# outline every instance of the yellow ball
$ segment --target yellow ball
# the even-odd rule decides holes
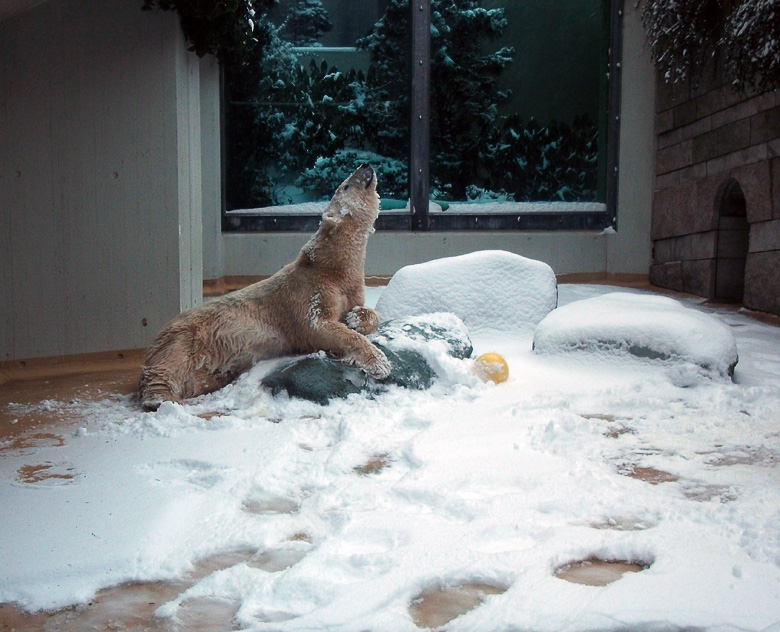
[[[509,373],[508,365],[503,357],[496,353],[486,353],[481,355],[475,360],[474,367],[475,373],[483,382],[492,381],[496,384],[507,380]]]

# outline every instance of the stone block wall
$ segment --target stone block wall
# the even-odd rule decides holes
[[[691,293],[716,300],[740,301],[748,308],[780,314],[780,133],[780,95],[775,91],[756,94],[741,93],[712,78],[701,87],[681,86],[669,88],[659,81],[656,111],[656,177],[651,234],[653,242],[653,260],[650,271],[650,281],[657,286]]]

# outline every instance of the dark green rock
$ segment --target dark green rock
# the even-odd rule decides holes
[[[378,384],[394,384],[399,386],[421,390],[429,388],[435,379],[436,374],[422,355],[418,352],[407,349],[400,349],[394,350],[383,344],[376,342],[376,346],[384,352],[391,364],[392,368],[391,374],[383,380],[374,380]]]
[[[351,394],[361,392],[367,388],[368,376],[362,371],[339,362],[333,358],[322,354],[318,354],[297,359],[277,369],[263,378],[261,383],[272,390],[274,396],[285,390],[290,396],[309,400],[325,405],[333,397],[344,398]]]
[[[472,355],[472,346],[462,322],[451,316],[432,315],[429,320],[423,317],[392,321],[382,324],[377,332],[369,337],[386,355],[392,366],[391,374],[383,380],[376,380],[357,368],[346,365],[322,352],[294,360],[278,368],[264,377],[261,382],[276,395],[284,391],[290,396],[306,399],[324,405],[334,398],[344,398],[352,394],[363,392],[369,393],[382,392],[389,384],[419,390],[429,389],[437,376],[435,372],[418,348],[444,341],[449,354],[462,360]]]

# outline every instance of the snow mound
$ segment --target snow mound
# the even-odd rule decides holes
[[[547,264],[504,251],[480,251],[464,255],[440,259],[404,267],[393,276],[375,307],[382,321],[439,312],[451,312],[461,318],[470,332],[489,331],[507,331],[532,333],[534,328],[557,305],[557,286],[554,272]]]
[[[616,292],[571,303],[555,310],[540,322],[534,334],[534,350],[539,353],[551,354],[581,351],[607,355],[612,358],[621,356],[648,362],[663,361],[673,363],[693,364],[708,374],[731,376],[738,359],[735,340],[729,328],[714,317],[707,314],[684,306],[674,299],[660,296]]]

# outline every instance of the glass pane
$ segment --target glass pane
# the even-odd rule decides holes
[[[432,0],[431,81],[431,196],[434,200],[479,203],[485,212],[518,212],[518,207],[505,202],[586,202],[578,210],[603,212],[605,197],[605,153],[607,86],[608,0]],[[481,212],[477,206],[443,205],[451,211]]]
[[[226,202],[228,210],[266,208],[266,213],[321,213],[320,201],[329,199],[337,185],[364,161],[372,164],[379,175],[383,209],[405,209],[408,196],[408,87],[409,49],[407,36],[393,14],[402,12],[408,21],[408,3],[385,0],[282,0],[267,17],[275,27],[264,56],[249,68],[225,68],[225,98]]]

